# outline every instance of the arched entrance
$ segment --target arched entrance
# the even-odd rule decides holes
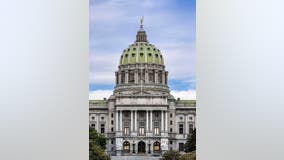
[[[130,143],[127,141],[126,140],[123,144],[123,152],[126,153],[130,153]]]
[[[145,149],[146,145],[143,141],[140,141],[138,144],[138,153],[145,153],[146,151],[146,147]]]
[[[156,141],[155,143],[154,141],[153,147],[153,151],[156,152],[160,152],[160,142]]]

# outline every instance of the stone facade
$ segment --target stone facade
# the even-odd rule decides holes
[[[107,147],[106,152],[113,156],[134,156],[138,155],[157,156],[169,150],[178,150],[182,151],[188,135],[192,132],[195,127],[196,111],[196,104],[195,100],[185,100],[175,99],[170,93],[168,85],[168,73],[165,69],[163,57],[159,50],[153,45],[148,42],[146,34],[141,23],[140,30],[137,32],[136,41],[123,51],[118,69],[115,73],[116,79],[116,85],[113,94],[108,99],[100,100],[89,100],[89,106],[90,126],[94,128],[100,133],[104,134],[107,139]]]

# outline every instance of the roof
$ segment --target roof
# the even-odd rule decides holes
[[[108,102],[105,100],[89,100],[89,103],[96,104],[106,104]]]
[[[191,105],[196,105],[196,100],[177,100],[176,103],[178,104]]]

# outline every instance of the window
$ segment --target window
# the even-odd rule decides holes
[[[158,142],[154,142],[153,147],[154,152],[159,152],[160,150],[160,143]]]
[[[113,126],[111,129],[111,132],[115,131],[114,130]]]
[[[125,115],[125,117],[129,117],[129,113],[126,112]]]
[[[159,117],[159,113],[156,112],[155,115],[155,117]]]
[[[103,124],[101,124],[101,133],[105,133],[105,125]]]
[[[143,53],[140,53],[141,58],[143,55]]]
[[[183,124],[180,124],[179,127],[179,134],[183,134]]]
[[[135,57],[135,53],[132,53],[132,57]]]
[[[179,143],[179,151],[184,151],[184,143]]]
[[[172,118],[173,114],[171,112],[170,114],[170,118]]]
[[[95,118],[96,117],[92,117],[93,121]]]
[[[155,47],[153,50],[156,51]]]
[[[137,48],[133,48],[134,52],[136,49]]]
[[[104,120],[104,117],[101,117],[101,120]]]
[[[189,119],[192,120],[193,119],[190,115]]]
[[[143,127],[140,127],[139,130],[139,136],[144,136],[145,134],[145,132],[143,131],[145,131]]]
[[[114,140],[111,140],[111,144],[114,144]]]
[[[91,124],[92,127],[95,127],[95,124]]]
[[[157,57],[155,58],[158,58],[158,54],[154,55]]]
[[[112,119],[111,122],[112,126],[114,122]]]
[[[147,48],[148,51],[150,51],[150,48]]]
[[[113,113],[111,113],[111,117],[113,118]]]
[[[173,131],[171,127],[170,130],[171,133]]]
[[[171,146],[173,143],[171,140],[170,142]]]
[[[128,54],[126,54],[125,56],[127,59],[128,55]]]
[[[126,140],[123,144],[123,151],[127,153],[130,153],[130,143],[127,141]]]
[[[143,47],[141,47],[140,50],[143,50]]]
[[[170,121],[170,125],[173,125],[173,121]]]
[[[193,124],[190,124],[189,127],[189,134],[192,134],[193,130]]]
[[[129,127],[125,127],[124,130],[124,135],[129,135]]]
[[[149,53],[148,56],[151,57],[151,53]]]
[[[155,136],[160,135],[159,129],[160,128],[156,127],[154,129],[154,135],[157,135]]]

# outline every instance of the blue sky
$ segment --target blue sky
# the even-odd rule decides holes
[[[144,15],[144,27],[148,37],[148,41],[160,49],[164,57],[166,68],[169,72],[169,85],[172,93],[176,98],[179,97],[185,99],[195,99],[196,92],[195,71],[195,46],[196,42],[195,27],[195,20],[196,14],[195,5],[195,0],[108,0],[90,0],[90,78],[89,91],[92,99],[100,99],[104,97],[108,97],[112,92],[115,81],[115,75],[114,73],[117,69],[119,58],[122,53],[123,49],[127,48],[129,44],[133,43],[137,32],[139,28],[139,18]]]

